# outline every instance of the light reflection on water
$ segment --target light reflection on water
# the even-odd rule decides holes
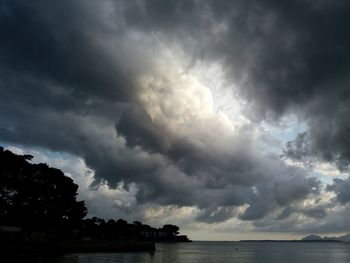
[[[253,243],[231,242],[192,242],[194,243],[158,244],[156,253],[108,253],[86,254],[68,254],[58,258],[29,260],[22,262],[69,263],[88,263],[92,262],[103,263],[178,263],[201,263],[212,262],[225,263],[229,262],[244,263],[271,263],[275,262],[292,263],[299,263],[310,262],[325,263],[332,262],[341,263],[350,262],[350,244],[338,243],[287,243],[265,242]]]

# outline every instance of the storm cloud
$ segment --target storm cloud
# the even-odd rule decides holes
[[[271,219],[284,223],[296,214],[302,215],[309,220],[327,218],[330,206],[345,205],[348,201],[347,180],[335,179],[328,187],[310,173],[310,162],[331,162],[340,170],[347,171],[350,159],[349,84],[348,72],[350,53],[348,49],[350,42],[348,30],[350,4],[345,1],[319,1],[297,0],[288,2],[264,1],[161,1],[155,0],[133,1],[65,1],[53,2],[41,1],[1,0],[0,6],[0,139],[2,143],[42,148],[55,152],[68,153],[83,159],[88,167],[94,171],[92,186],[105,184],[112,189],[134,190],[136,207],[156,206],[193,207],[199,210],[193,220],[214,224],[234,218],[245,221],[253,221],[257,229]],[[281,120],[293,116],[307,128],[277,152],[265,141],[279,141],[263,127],[278,125]],[[338,201],[329,198],[329,206],[323,204],[321,194],[335,193]],[[305,163],[301,168],[285,159]],[[311,201],[307,209],[300,204]]]

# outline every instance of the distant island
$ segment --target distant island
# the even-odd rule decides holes
[[[344,236],[334,237],[326,237],[328,236],[323,237],[314,234],[310,234],[301,239],[297,240],[298,239],[292,240],[240,240],[240,242],[346,242],[344,243],[350,242],[350,234],[342,235]]]
[[[29,155],[18,155],[0,146],[0,245],[4,251],[24,253],[39,252],[52,253],[73,252],[155,251],[155,242],[190,242],[189,237],[179,234],[179,227],[168,223],[159,228],[155,228],[137,221],[130,223],[123,219],[112,219],[106,220],[95,217],[86,219],[87,211],[84,201],[77,201],[77,194],[78,186],[60,170],[44,164],[33,164],[29,162],[33,157]]]
[[[301,241],[308,242],[323,242],[321,241],[330,242],[350,242],[350,234],[342,235],[344,236],[334,237],[326,237],[328,236],[322,237],[317,235],[311,234],[301,239]]]

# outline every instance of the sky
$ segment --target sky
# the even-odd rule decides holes
[[[242,0],[72,0],[50,1],[0,0],[0,144],[19,154],[35,155],[33,162],[45,162],[62,170],[79,185],[79,199],[85,200],[90,216],[141,221],[156,227],[169,223],[177,225],[194,240],[288,239],[312,233],[338,235],[350,232],[350,180],[349,173],[350,151],[350,31],[350,2],[345,0],[246,1]]]

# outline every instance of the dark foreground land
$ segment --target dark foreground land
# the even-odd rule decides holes
[[[106,241],[96,240],[94,241],[39,241],[17,242],[13,242],[6,244],[2,244],[2,248],[5,254],[13,255],[14,254],[52,254],[75,253],[86,253],[119,252],[155,252],[155,243],[151,241],[122,240],[115,241]]]

